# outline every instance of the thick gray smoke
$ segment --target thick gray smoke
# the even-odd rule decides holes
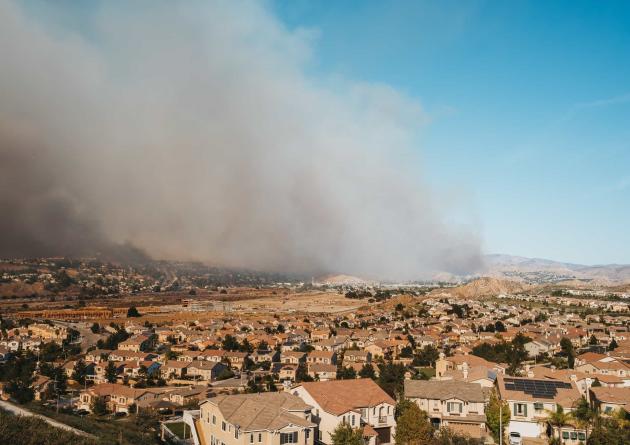
[[[420,180],[414,150],[417,128],[427,119],[417,103],[386,87],[306,75],[311,48],[308,32],[287,30],[261,2],[103,2],[78,28],[26,10],[23,5],[4,0],[0,4],[0,256],[87,255],[129,242],[156,258],[196,259],[226,265],[272,270],[344,272],[374,277],[415,278],[436,270],[466,272],[479,263],[479,240],[473,235],[444,224],[444,202]]]

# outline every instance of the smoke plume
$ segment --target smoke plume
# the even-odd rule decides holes
[[[6,0],[0,3],[0,256],[88,255],[131,244],[155,258],[196,259],[229,266],[308,272],[336,271],[375,277],[415,278],[432,271],[466,272],[476,267],[480,257],[477,236],[444,223],[445,203],[420,177],[416,150],[417,130],[427,118],[419,104],[389,87],[309,74],[314,33],[286,29],[264,3],[232,1],[204,2],[104,2],[90,9],[80,21],[56,20],[56,14],[35,13],[23,4]]]

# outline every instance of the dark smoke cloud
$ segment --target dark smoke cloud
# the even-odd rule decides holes
[[[286,30],[260,2],[104,2],[91,13],[88,29],[78,32],[50,18],[29,14],[19,3],[0,2],[0,170],[0,256],[85,255],[121,249],[137,254],[124,243],[131,243],[156,258],[191,259],[270,270],[346,272],[374,277],[416,278],[437,271],[468,272],[479,266],[479,241],[475,234],[443,223],[449,206],[419,178],[414,148],[418,129],[427,118],[418,104],[390,87],[306,76],[311,49],[311,32]]]

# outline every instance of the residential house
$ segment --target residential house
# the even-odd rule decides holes
[[[415,380],[405,380],[404,385],[404,396],[418,405],[419,408],[427,413],[431,422],[436,428],[447,427],[456,432],[468,435],[474,438],[481,438],[487,435],[486,425],[485,406],[486,399],[482,386],[476,383],[450,380],[437,381]]]
[[[125,351],[131,351],[136,352],[147,351],[151,349],[155,346],[155,342],[157,337],[153,334],[142,334],[138,335],[135,335],[128,339],[118,344],[118,349]]]
[[[317,351],[315,350],[308,353],[306,357],[306,362],[309,364],[314,364],[337,365],[337,356],[335,352],[331,351]]]
[[[590,398],[591,404],[595,410],[605,416],[609,416],[620,410],[630,413],[630,387],[590,387]]]
[[[198,378],[210,382],[215,381],[220,374],[228,369],[228,368],[225,364],[221,363],[205,361],[192,361],[186,369],[186,375],[194,378]]]
[[[511,418],[508,428],[508,432],[519,432],[523,438],[546,438],[548,430],[552,429],[555,436],[568,434],[569,438],[564,444],[569,445],[576,445],[581,441],[585,441],[585,430],[581,429],[576,425],[570,423],[562,427],[560,431],[546,421],[550,412],[556,412],[560,405],[566,413],[570,412],[581,397],[580,393],[576,386],[575,382],[550,379],[541,379],[497,376],[497,386],[500,398],[508,403],[511,413]]]
[[[320,363],[307,363],[307,369],[308,375],[313,378],[320,381],[335,380],[337,377],[337,367],[336,365]]]
[[[298,398],[288,393],[260,393],[258,394],[220,395],[202,402],[200,406],[200,418],[195,424],[199,426],[195,430],[200,437],[198,442],[210,445],[286,445],[290,444],[313,445],[316,425],[311,421],[311,407]]]
[[[180,378],[186,375],[188,367],[191,365],[191,362],[180,361],[174,360],[169,360],[164,363],[160,369],[161,376],[166,379],[176,378]]]
[[[337,426],[341,423],[346,423],[355,428],[364,427],[363,433],[367,445],[378,445],[392,443],[395,432],[394,410],[396,402],[371,379],[357,379],[355,380],[336,380],[300,383],[290,389],[291,393],[299,397],[307,404],[314,408],[313,420],[318,426],[318,443],[327,445],[332,444],[332,434]]]

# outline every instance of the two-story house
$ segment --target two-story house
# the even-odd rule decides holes
[[[286,445],[290,444],[313,445],[316,425],[311,421],[311,406],[307,405],[299,398],[288,393],[275,393],[244,394],[236,395],[222,395],[211,398],[201,403],[197,432],[202,437],[200,442],[209,445]]]
[[[332,434],[340,423],[346,423],[355,428],[364,427],[364,435],[367,445],[377,445],[393,443],[395,431],[394,409],[396,402],[371,379],[358,379],[354,380],[336,380],[301,383],[290,389],[291,393],[299,397],[307,404],[313,406],[313,420],[318,426],[316,440],[318,444],[332,445]]]
[[[485,398],[481,384],[452,380],[431,381],[421,380],[405,380],[404,385],[404,396],[418,405],[421,410],[427,412],[429,419],[436,428],[444,426],[460,433],[466,434],[474,438],[481,438],[486,436]]]
[[[508,431],[520,433],[522,438],[547,438],[549,429],[554,437],[569,435],[569,440],[563,442],[567,445],[577,445],[580,441],[584,441],[586,437],[585,430],[570,424],[564,425],[559,431],[547,421],[549,413],[556,412],[559,405],[567,413],[571,412],[581,395],[574,381],[512,377],[497,375],[497,386],[500,399],[506,401],[509,407],[511,416]],[[570,439],[575,436],[575,441]]]

